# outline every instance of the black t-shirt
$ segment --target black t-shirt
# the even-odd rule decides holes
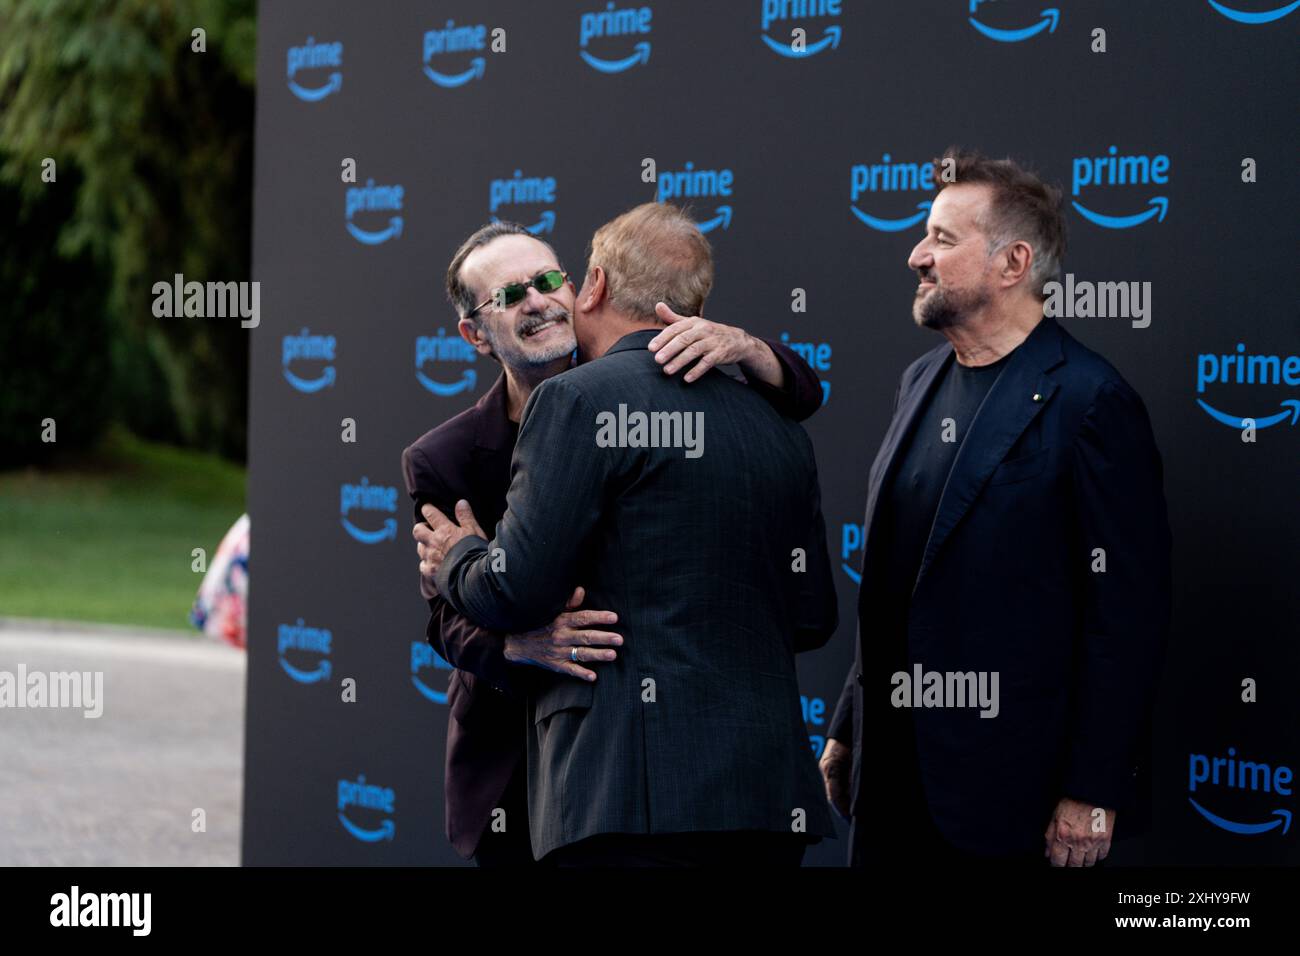
[[[987,366],[967,367],[952,359],[904,442],[896,468],[882,492],[880,516],[883,521],[880,554],[884,560],[876,568],[878,620],[897,636],[904,632],[910,601],[942,493],[953,463],[981,405],[1007,362],[1010,354]],[[892,641],[894,657],[890,671],[906,669],[906,641]]]
[[[917,841],[942,842],[926,810],[916,753],[911,710],[891,707],[889,674],[909,670],[906,625],[911,597],[941,497],[955,458],[981,405],[1009,359],[1010,353],[991,365],[967,368],[952,360],[901,445],[897,464],[881,492],[879,544],[871,569],[864,566],[862,620],[864,638],[875,651],[864,675],[864,716],[874,728],[877,773],[865,776],[860,800],[887,819],[892,836],[916,849]]]
[[[871,629],[872,661],[865,675],[865,715],[874,725],[874,745],[879,767],[888,767],[888,772],[876,775],[875,786],[864,787],[859,799],[888,822],[884,842],[901,842],[909,856],[931,845],[946,845],[931,820],[922,788],[911,710],[892,707],[890,674],[911,670],[907,661],[907,612],[949,473],[982,403],[1011,356],[1010,352],[992,364],[969,369],[952,358],[898,451],[897,465],[880,492],[878,559],[863,569],[863,594],[870,594],[870,604],[862,607],[864,633]],[[887,859],[892,851],[883,844],[877,851]]]

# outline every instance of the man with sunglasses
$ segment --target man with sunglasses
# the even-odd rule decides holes
[[[407,487],[415,502],[417,548],[422,563],[421,590],[432,611],[426,634],[434,649],[454,666],[448,692],[449,713],[445,778],[446,834],[459,854],[484,866],[533,864],[526,804],[524,693],[545,668],[576,681],[595,681],[597,674],[586,665],[613,660],[622,637],[600,628],[618,620],[611,611],[580,608],[585,595],[578,581],[565,610],[548,625],[527,633],[506,634],[482,628],[455,612],[437,592],[423,564],[430,531],[419,509],[427,503],[450,515],[459,500],[466,500],[485,527],[494,527],[506,509],[512,458],[524,406],[536,386],[569,368],[576,343],[572,323],[575,289],[550,246],[514,223],[496,222],[479,229],[460,246],[447,271],[447,293],[460,318],[459,333],[481,354],[500,361],[503,374],[475,405],[424,435],[404,451],[402,461]],[[756,339],[739,329],[693,317],[683,318],[661,304],[657,314],[669,326],[648,345],[669,375],[689,367],[683,380],[693,382],[714,366],[738,364],[752,386],[782,412],[800,421],[815,412],[822,402],[821,384],[812,369],[785,345]]]

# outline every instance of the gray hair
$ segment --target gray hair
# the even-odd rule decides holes
[[[500,237],[510,235],[526,235],[542,243],[554,254],[554,250],[548,243],[529,232],[527,228],[519,223],[507,221],[495,221],[482,226],[467,238],[457,250],[447,270],[446,281],[447,296],[460,317],[465,318],[479,303],[476,299],[476,293],[461,279],[461,272],[465,261],[471,253]]]
[[[611,306],[628,315],[642,320],[659,321],[655,311],[656,302],[662,301],[680,315],[699,315],[712,286],[714,271],[711,248],[707,240],[686,212],[674,205],[648,202],[633,208],[601,227],[592,238],[588,269],[600,266],[606,272],[606,283]]]
[[[1033,249],[1033,259],[1027,279],[1030,289],[1041,298],[1044,283],[1059,277],[1066,248],[1066,228],[1061,191],[1011,159],[990,159],[977,152],[951,147],[942,158],[934,160],[934,178],[940,191],[950,184],[984,184],[991,187],[992,195],[986,213],[977,220],[977,225],[987,238],[989,257],[1013,242],[1023,240]],[[942,175],[946,159],[953,162],[955,178],[946,182]]]

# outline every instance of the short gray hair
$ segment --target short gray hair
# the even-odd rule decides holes
[[[542,243],[554,254],[553,247],[530,232],[521,224],[508,221],[495,221],[482,226],[467,238],[457,250],[448,268],[446,278],[446,289],[448,297],[460,317],[465,318],[479,303],[476,299],[476,293],[462,280],[461,273],[465,261],[471,253],[500,237],[508,235],[526,235]]]
[[[1044,284],[1059,277],[1066,248],[1066,225],[1062,207],[1062,191],[1010,159],[990,159],[977,152],[952,147],[940,158],[934,160],[934,178],[939,190],[951,184],[985,184],[993,190],[988,211],[977,224],[988,240],[990,256],[1017,240],[1025,240],[1033,250],[1033,260],[1028,277],[1029,288],[1041,298]],[[942,175],[947,161],[952,161],[953,181],[945,181]]]
[[[656,302],[662,301],[680,315],[699,315],[712,286],[714,271],[711,247],[695,223],[685,211],[671,204],[649,202],[635,207],[602,226],[593,236],[588,268],[600,267],[606,272],[606,285],[611,305],[627,315],[644,320],[659,321],[655,311]]]

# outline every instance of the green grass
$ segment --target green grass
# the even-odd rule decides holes
[[[0,473],[0,616],[38,617],[189,629],[188,613],[203,574],[191,571],[193,548],[202,547],[211,561],[222,536],[245,509],[245,469],[217,457],[146,442],[120,431],[111,433],[96,453],[84,457],[75,468],[33,469]]]

